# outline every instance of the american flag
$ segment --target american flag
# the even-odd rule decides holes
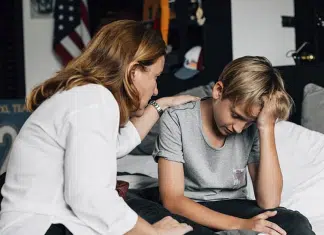
[[[88,7],[87,0],[55,0],[54,19],[54,45],[53,45],[55,53],[59,56],[61,60],[63,65],[65,65],[72,59],[78,56],[90,40],[89,26],[88,13]]]

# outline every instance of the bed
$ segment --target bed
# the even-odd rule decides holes
[[[322,234],[324,230],[324,210],[321,206],[324,196],[324,84],[324,65],[309,65],[311,66],[299,67],[291,66],[278,68],[283,75],[288,93],[291,95],[295,103],[294,111],[289,121],[279,122],[276,126],[276,144],[280,162],[284,178],[284,185],[281,205],[290,209],[297,210],[304,214],[310,221],[316,234]],[[131,189],[145,189],[157,186],[157,165],[150,154],[153,147],[152,142],[157,131],[153,127],[151,135],[142,148],[123,158],[118,160],[118,179],[128,181]],[[187,93],[200,96],[208,94],[213,83],[209,83],[206,85],[200,86],[189,89]],[[250,178],[248,177],[247,185],[248,189],[248,196],[254,200],[254,194]]]
[[[324,210],[321,206],[324,196],[324,134],[314,131],[308,129],[290,122],[281,122],[276,125],[276,141],[278,154],[284,178],[284,185],[281,205],[290,209],[297,210],[304,214],[310,221],[316,234],[321,234],[324,229]],[[118,160],[118,168],[119,174],[118,179],[130,182],[130,189],[145,189],[157,186],[157,165],[151,155],[128,155]],[[248,190],[248,196],[254,200],[253,188],[249,178],[247,184]]]

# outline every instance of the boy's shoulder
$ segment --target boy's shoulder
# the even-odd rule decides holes
[[[201,101],[192,101],[187,103],[175,106],[169,108],[165,111],[170,115],[185,115],[192,112],[196,112],[196,109],[199,108],[199,102]]]
[[[168,123],[172,120],[172,122],[181,123],[190,123],[195,122],[200,115],[199,102],[200,101],[192,101],[187,103],[171,107],[165,110],[164,113],[161,118],[161,122]]]

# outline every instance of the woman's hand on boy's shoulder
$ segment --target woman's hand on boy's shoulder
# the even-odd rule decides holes
[[[167,108],[180,105],[183,104],[193,101],[196,101],[200,99],[199,97],[188,95],[175,95],[177,96],[165,97],[161,98],[157,100],[157,102],[161,107],[164,111]]]

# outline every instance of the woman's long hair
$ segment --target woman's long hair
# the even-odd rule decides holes
[[[146,67],[153,64],[157,59],[165,54],[165,44],[159,32],[152,29],[147,29],[142,23],[130,20],[120,20],[103,26],[92,39],[82,54],[71,62],[54,76],[34,88],[28,96],[26,102],[27,109],[32,112],[46,100],[58,92],[70,89],[74,87],[92,83],[93,84],[99,84],[110,90],[119,104],[120,112],[120,126],[126,123],[130,116],[130,113],[135,111],[139,108],[140,100],[138,92],[133,84],[131,74],[136,68],[138,68],[145,71]]]

